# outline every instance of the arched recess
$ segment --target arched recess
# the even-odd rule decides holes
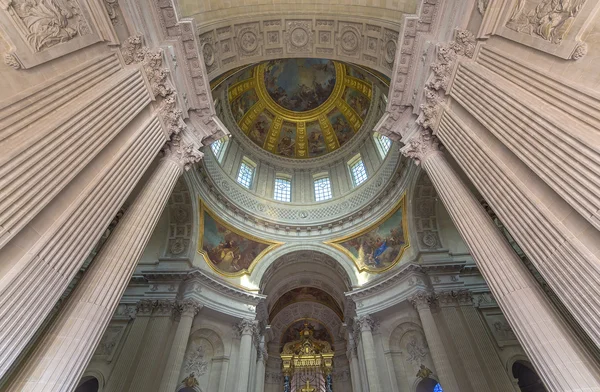
[[[222,361],[215,361],[214,359],[221,358],[224,353],[224,345],[220,336],[213,330],[206,328],[200,328],[193,331],[190,335],[186,349],[184,360],[180,373],[180,380],[189,380],[178,387],[183,388],[192,386],[197,391],[214,391],[218,390],[221,377],[222,367]]]
[[[391,333],[389,337],[389,346],[392,359],[395,376],[400,389],[407,390],[411,384],[414,390],[421,379],[417,375],[421,369],[421,366],[435,373],[435,369],[422,327],[415,318],[410,320],[402,320]],[[435,377],[431,375],[428,377]]]
[[[268,282],[272,281],[272,277],[284,267],[300,263],[313,263],[318,265],[323,269],[334,272],[337,277],[343,281],[344,291],[348,290],[353,286],[359,284],[358,279],[358,271],[352,261],[341,252],[331,247],[324,244],[292,244],[284,245],[267,254],[256,267],[252,272],[250,276],[250,281],[258,283],[261,293],[269,294],[266,289]]]
[[[79,382],[74,392],[102,392],[104,385],[104,378],[103,374],[97,371],[86,371],[85,373]]]
[[[343,338],[342,327],[342,321],[334,311],[325,305],[313,302],[300,302],[288,306],[283,310],[277,314],[271,322],[271,328],[277,343],[289,325],[299,320],[307,318],[313,319],[319,321],[326,326],[328,330],[331,334],[335,342],[339,342]]]

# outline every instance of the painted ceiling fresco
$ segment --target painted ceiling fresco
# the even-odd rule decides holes
[[[232,76],[228,88],[228,97],[232,113],[241,130],[257,145],[276,155],[293,158],[314,158],[335,150],[349,141],[360,129],[368,113],[373,92],[373,85],[377,84],[381,89],[387,89],[386,82],[377,73],[370,73],[351,65],[323,59],[280,59],[266,62],[240,70]]]
[[[271,321],[281,310],[294,303],[307,301],[310,302],[316,302],[329,307],[331,309],[343,320],[343,315],[342,311],[337,303],[331,295],[320,289],[311,287],[300,287],[288,291],[279,298],[271,309],[269,317]]]
[[[206,208],[202,202],[200,202],[200,225],[198,247],[198,252],[203,256],[205,260],[214,270],[222,275],[229,276],[236,276],[251,272],[255,264],[267,253],[281,244],[278,243],[265,241],[248,235],[241,232],[227,224]]]
[[[404,251],[409,246],[405,200],[404,195],[397,206],[388,214],[378,222],[364,230],[351,236],[327,242],[348,255],[356,264],[359,270],[366,270],[376,272],[380,272],[389,269],[398,263]]]

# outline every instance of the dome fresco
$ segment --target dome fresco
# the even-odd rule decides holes
[[[360,129],[368,113],[373,93],[373,83],[380,83],[376,77],[354,66],[334,61],[321,59],[280,59],[264,62],[241,70],[231,77],[231,81],[228,85],[228,99],[233,117],[243,132],[253,142],[270,153],[284,157],[304,159],[318,157],[337,149],[349,141]]]

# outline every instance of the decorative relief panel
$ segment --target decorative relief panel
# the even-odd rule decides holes
[[[5,63],[16,69],[23,68],[30,68],[103,40],[97,25],[93,22],[95,17],[105,17],[98,15],[92,16],[90,8],[87,3],[74,0],[56,0],[52,1],[34,0],[0,0],[0,23],[5,29],[6,36],[13,47],[12,51],[4,55]]]
[[[442,246],[438,231],[438,226],[436,212],[436,205],[437,195],[435,189],[428,176],[422,172],[415,186],[414,194],[413,215],[415,230],[417,234],[420,249],[425,250],[432,250],[442,248]]]
[[[499,347],[514,345],[519,345],[518,341],[515,335],[505,317],[499,309],[482,309],[481,313],[491,333]]]
[[[382,24],[380,20],[373,20],[369,24],[368,20],[343,20],[338,18],[322,19],[313,16],[299,17],[292,19],[272,16],[265,20],[259,18],[241,24],[233,23],[211,28],[205,27],[198,33],[202,41],[208,34],[216,40],[210,45],[215,52],[205,58],[209,78],[214,79],[219,75],[232,69],[255,62],[258,56],[263,60],[286,57],[312,57],[351,61],[358,64],[370,67],[386,75],[390,75],[394,59],[395,48],[401,25],[386,23]]]
[[[166,252],[166,257],[185,257],[188,255],[193,227],[192,204],[189,190],[182,176],[180,177],[170,197],[168,210],[169,214],[169,230],[167,247]]]
[[[114,355],[116,349],[122,337],[126,327],[126,323],[119,325],[110,325],[106,330],[99,345],[96,350],[95,356],[104,358],[107,362],[111,361]]]
[[[587,45],[579,39],[600,8],[600,3],[592,0],[576,0],[568,1],[546,0],[518,0],[504,3],[501,19],[503,21],[498,29],[497,34],[520,43],[565,59],[572,59],[576,60],[584,56],[587,52]]]

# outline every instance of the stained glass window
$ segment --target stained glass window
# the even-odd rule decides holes
[[[237,182],[246,188],[250,189],[253,179],[254,171],[254,167],[247,163],[243,161],[240,166],[239,173],[238,172]]]
[[[366,169],[362,160],[363,159],[359,159],[352,163],[350,167],[351,172],[352,176],[352,180],[355,187],[363,183],[367,178],[367,174]]]
[[[278,177],[275,179],[274,194],[274,199],[280,201],[287,202],[291,202],[291,181],[286,178]]]
[[[440,384],[438,384],[440,383],[436,384],[434,388],[434,392],[443,392],[443,390]]]
[[[374,137],[379,151],[382,158],[386,158],[385,157],[388,153],[391,147],[392,143],[391,139],[385,136],[378,133],[375,133]]]
[[[331,183],[329,177],[323,177],[315,180],[314,183],[315,200],[320,201],[327,200],[332,198]]]

